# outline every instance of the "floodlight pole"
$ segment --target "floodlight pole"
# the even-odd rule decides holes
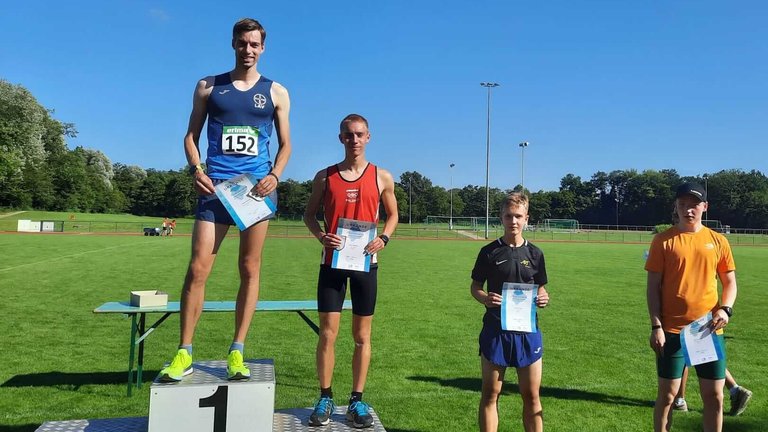
[[[617,232],[619,229],[619,201],[618,194],[616,198],[615,197],[616,207],[616,224]]]
[[[524,180],[524,151],[527,146],[529,146],[529,142],[523,142],[518,145],[521,149],[521,183],[522,193],[525,193]]]
[[[709,200],[708,193],[708,174],[704,173],[703,176],[705,183],[705,193],[707,196],[707,200]],[[704,215],[704,219],[707,220],[708,220],[707,214],[707,210],[705,210]]]
[[[451,163],[449,167],[450,167],[450,209],[449,226],[449,230],[453,230],[453,223],[452,219],[453,213],[453,203],[452,199],[453,185],[453,169],[455,165],[454,163]]]
[[[412,176],[409,180],[409,220],[408,224],[411,225],[412,221]]]
[[[485,233],[485,239],[489,239],[489,170],[490,148],[490,129],[491,107],[490,103],[491,97],[491,89],[500,85],[498,83],[488,82],[481,82],[480,85],[487,88],[487,123],[486,162],[486,210]]]

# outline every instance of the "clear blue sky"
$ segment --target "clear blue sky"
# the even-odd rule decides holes
[[[0,12],[0,77],[30,89],[44,106],[54,109],[57,120],[76,123],[80,135],[68,144],[102,150],[112,161],[160,169],[178,169],[186,164],[182,149],[194,86],[200,78],[230,70],[235,63],[230,44],[232,23],[243,16],[258,18],[267,29],[266,51],[259,62],[259,72],[287,86],[292,100],[291,123],[294,152],[285,176],[302,181],[343,156],[337,137],[339,119],[353,111],[369,117],[373,138],[368,149],[368,159],[392,171],[396,179],[405,171],[416,170],[445,188],[451,181],[449,165],[454,162],[453,185],[485,185],[486,91],[478,83],[491,80],[502,84],[492,92],[491,187],[509,188],[520,182],[521,141],[531,142],[525,153],[525,185],[532,190],[556,190],[563,175],[572,173],[588,180],[598,170],[674,168],[684,176],[733,168],[768,172],[768,2],[707,0],[657,1],[412,1],[150,1],[6,1]]]

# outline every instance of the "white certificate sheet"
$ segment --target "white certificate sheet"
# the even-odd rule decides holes
[[[215,190],[216,194],[233,219],[236,224],[241,231],[270,216],[276,211],[276,207],[269,197],[260,197],[252,192],[253,187],[258,183],[257,178],[251,174],[242,174],[220,183],[215,186]]]
[[[505,282],[502,287],[501,322],[502,330],[530,333],[537,333],[536,316],[536,306],[535,301],[538,285],[534,284],[525,284]]]
[[[709,325],[712,318],[711,312],[706,315],[694,321],[682,329],[680,338],[686,364],[692,366],[716,361],[723,358],[723,351],[719,340],[712,331]]]
[[[338,249],[334,250],[331,265],[332,268],[367,272],[370,270],[371,256],[365,252],[364,247],[376,237],[377,229],[376,223],[372,222],[359,221],[351,219],[340,218],[337,229],[336,234],[342,237],[342,246]]]

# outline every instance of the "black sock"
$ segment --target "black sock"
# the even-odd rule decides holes
[[[333,394],[331,386],[327,388],[321,388],[320,391],[320,398],[327,397],[332,399],[333,398]]]
[[[356,392],[354,390],[351,394],[349,401],[349,404],[351,404],[355,402],[358,402],[362,400],[363,394],[362,392]]]

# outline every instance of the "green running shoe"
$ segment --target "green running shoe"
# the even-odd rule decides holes
[[[183,377],[193,373],[194,370],[192,366],[192,358],[186,349],[179,349],[169,365],[161,370],[159,380],[161,382],[177,382],[181,381]]]
[[[250,370],[244,365],[242,353],[238,350],[232,350],[229,354],[227,360],[227,372],[228,380],[241,380],[250,378]]]

